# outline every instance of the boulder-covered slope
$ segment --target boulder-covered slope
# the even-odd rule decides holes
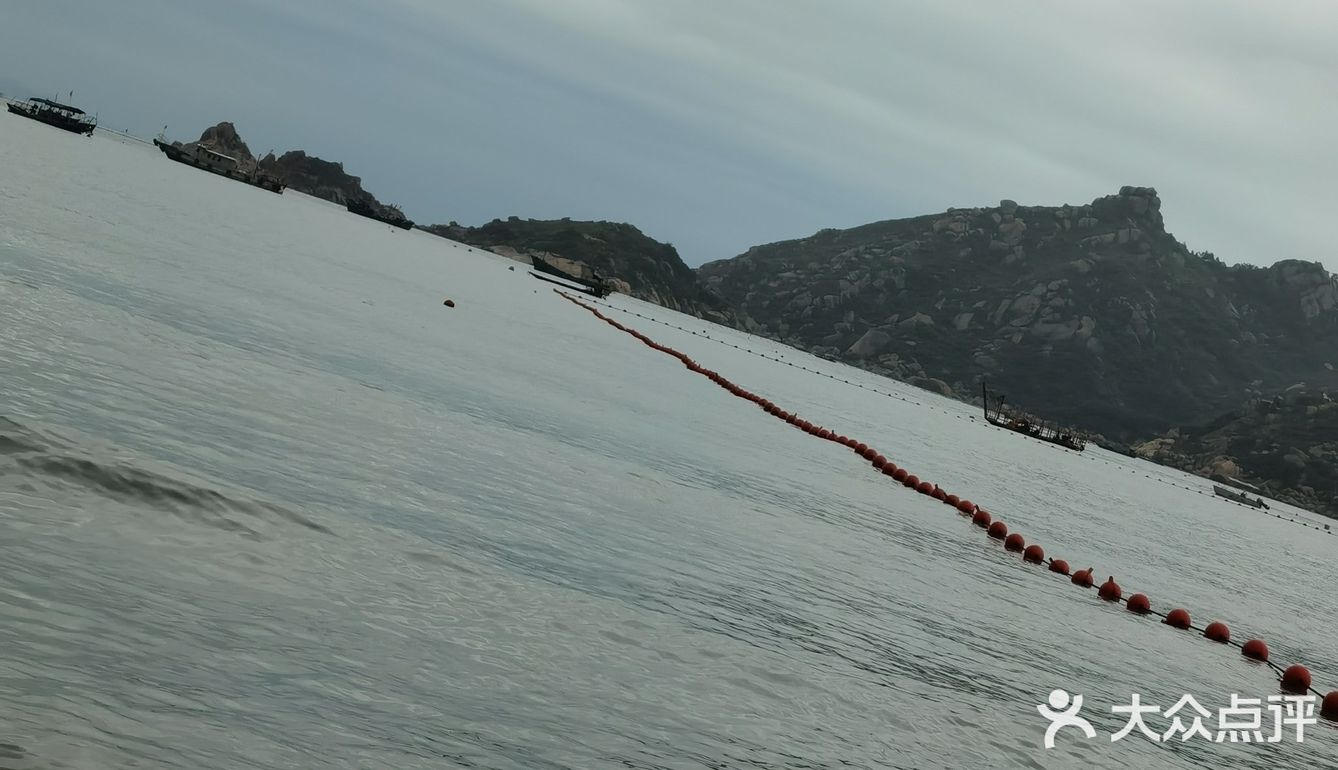
[[[807,238],[754,247],[738,257],[702,266],[697,275],[761,333],[799,347],[902,379],[938,378],[964,397],[974,397],[983,379],[1021,408],[1124,442],[1155,435],[1175,426],[1209,420],[1250,397],[1280,390],[1298,381],[1322,382],[1338,363],[1338,281],[1318,264],[1286,259],[1267,268],[1225,265],[1210,254],[1192,252],[1165,229],[1158,194],[1151,188],[1127,187],[1083,205],[1023,206],[1005,199],[999,206],[953,209],[942,213],[819,232]]]
[[[1240,479],[1262,488],[1269,496],[1338,518],[1338,391],[1298,384],[1271,398],[1254,400],[1205,424],[1174,429],[1162,437],[1134,446],[1136,454],[1151,460],[1219,480]]]
[[[672,245],[654,240],[630,224],[603,221],[547,220],[522,219],[513,216],[505,220],[496,219],[477,228],[454,224],[426,226],[429,232],[482,248],[529,263],[531,255],[540,255],[572,273],[588,278],[596,274],[613,282],[619,291],[676,310],[727,325],[738,325],[736,315],[720,298],[703,287],[692,269],[686,266]]]

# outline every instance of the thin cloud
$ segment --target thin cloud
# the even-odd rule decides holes
[[[1169,225],[1182,240],[1228,259],[1266,263],[1286,256],[1325,260],[1337,268],[1323,225],[1338,199],[1329,184],[1338,168],[1327,134],[1337,120],[1338,56],[1325,33],[1338,27],[1338,5],[1310,0],[1269,7],[1242,0],[1103,4],[1020,0],[1007,4],[944,0],[928,3],[607,0],[497,0],[461,4],[426,0],[298,0],[277,4],[253,0],[213,7],[158,0],[125,0],[114,8],[88,0],[47,0],[7,5],[8,24],[0,32],[0,69],[25,82],[61,83],[97,98],[102,112],[144,129],[205,124],[232,117],[256,147],[300,148],[341,161],[382,197],[403,202],[416,220],[477,222],[506,215],[624,219],[677,246],[691,264],[731,256],[757,243],[805,235],[819,229],[1013,198],[1031,204],[1081,203],[1127,184],[1158,186]],[[58,60],[21,29],[56,30],[68,45]]]

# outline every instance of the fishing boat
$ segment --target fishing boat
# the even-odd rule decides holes
[[[1225,499],[1252,507],[1268,510],[1269,506],[1264,501],[1261,497],[1250,498],[1245,492],[1231,489],[1214,483],[1213,488],[1216,495]]]
[[[276,193],[281,194],[286,186],[280,179],[261,172],[258,167],[248,170],[244,169],[240,161],[233,157],[196,143],[186,144],[169,143],[161,136],[152,141],[169,159],[184,164]]]
[[[90,136],[96,127],[96,118],[88,115],[79,108],[40,98],[31,98],[23,101],[7,102],[8,112],[41,122],[69,132]]]
[[[991,410],[991,396],[986,384],[982,382],[982,393],[984,405],[984,414],[986,421],[995,426],[1080,452],[1085,450],[1086,442],[1075,430],[1049,424],[1016,409],[1004,409],[1004,396],[998,395]]]
[[[391,205],[382,205],[378,208],[371,200],[359,199],[351,199],[346,202],[346,208],[349,212],[407,230],[413,228],[414,222],[406,218],[398,207]]]
[[[611,287],[596,273],[593,280],[579,277],[559,268],[537,255],[531,255],[531,260],[535,270],[530,273],[531,276],[600,298],[604,297],[611,293]]]

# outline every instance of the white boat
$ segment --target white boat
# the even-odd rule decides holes
[[[1260,498],[1251,498],[1242,491],[1238,491],[1215,484],[1213,486],[1215,494],[1226,499],[1256,508],[1269,509],[1269,506]]]

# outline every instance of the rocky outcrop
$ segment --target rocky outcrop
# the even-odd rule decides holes
[[[1338,382],[1322,365],[1338,355],[1338,281],[1318,264],[1287,260],[1266,268],[1225,265],[1210,254],[1192,252],[1166,231],[1156,189],[1131,186],[1081,205],[1028,206],[1006,199],[997,206],[951,209],[939,214],[873,223],[845,230],[826,229],[806,238],[755,247],[734,258],[705,265],[697,271],[705,285],[756,322],[762,334],[899,379],[937,378],[968,399],[985,379],[1012,402],[1040,415],[1124,442],[1158,434],[1176,425],[1209,419],[1241,401],[1301,380]]]
[[[441,236],[490,250],[529,263],[531,255],[538,255],[575,275],[612,281],[619,291],[673,309],[727,325],[742,326],[747,324],[719,298],[701,285],[693,271],[684,264],[673,246],[650,238],[630,224],[601,221],[539,220],[511,217],[506,220],[496,219],[479,227],[466,227],[455,223],[428,226],[423,229]]]
[[[220,153],[234,157],[240,162],[254,166],[256,160],[246,143],[242,140],[233,124],[225,121],[206,129],[196,143]]]
[[[1299,383],[1270,398],[1256,399],[1202,426],[1176,428],[1164,436],[1133,447],[1139,456],[1217,480],[1241,479],[1262,488],[1268,496],[1338,518],[1338,392]]]
[[[376,200],[362,188],[360,178],[346,173],[342,164],[307,155],[303,150],[292,150],[276,158],[272,153],[261,160],[261,167],[282,179],[293,189],[343,205],[352,200]]]
[[[242,170],[250,171],[256,169],[279,179],[289,188],[342,205],[352,201],[360,201],[381,215],[398,213],[398,208],[378,201],[375,196],[362,188],[360,178],[346,173],[341,163],[323,160],[299,150],[288,151],[277,158],[272,152],[258,161],[231,122],[223,122],[205,130],[195,143],[236,158]]]

